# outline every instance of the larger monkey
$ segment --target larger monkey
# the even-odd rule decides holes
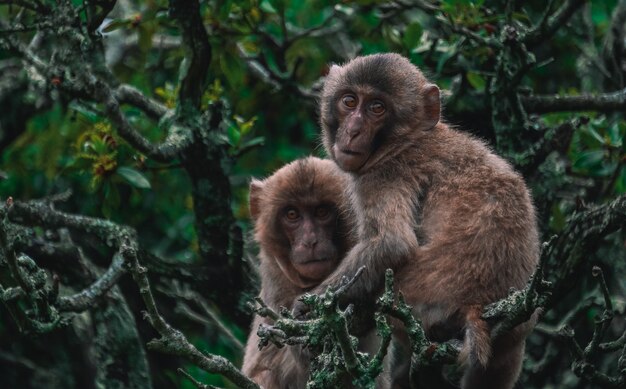
[[[348,201],[345,190],[350,178],[331,161],[310,157],[287,164],[264,181],[253,180],[250,186],[250,211],[255,227],[255,238],[260,246],[260,269],[262,285],[260,296],[272,309],[277,310],[281,307],[291,308],[293,303],[298,296],[318,284],[335,269],[339,262],[355,242],[351,231]],[[305,387],[308,376],[308,362],[297,360],[288,348],[277,349],[273,344],[258,351],[258,337],[255,332],[261,323],[271,324],[269,320],[256,316],[246,347],[242,371],[266,389],[301,389]]]
[[[465,388],[512,388],[518,376],[524,351],[525,333],[521,327],[491,344],[488,325],[481,318],[482,306],[507,295],[510,288],[523,288],[538,262],[539,245],[534,212],[529,193],[520,175],[479,140],[451,128],[440,120],[440,99],[438,87],[427,80],[421,72],[405,58],[396,54],[380,54],[356,58],[343,66],[332,66],[324,85],[321,100],[321,121],[324,147],[338,166],[352,175],[351,195],[356,209],[358,241],[333,273],[311,292],[318,293],[339,282],[341,277],[354,275],[359,267],[366,265],[366,271],[348,291],[347,301],[377,294],[382,288],[385,268],[392,268],[396,275],[396,284],[416,311],[428,333],[466,331],[463,352],[468,363],[461,385]],[[294,310],[305,311],[300,302]]]

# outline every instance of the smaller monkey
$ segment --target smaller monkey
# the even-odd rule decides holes
[[[255,239],[260,247],[260,263],[261,287],[260,296],[269,307],[275,310],[284,307],[291,309],[296,298],[317,285],[334,270],[345,254],[355,242],[351,234],[349,201],[344,191],[348,184],[349,176],[343,172],[331,161],[308,157],[288,164],[263,181],[255,180],[251,182],[249,199],[250,213],[254,223]],[[271,320],[256,316],[246,346],[242,371],[264,388],[300,389],[305,387],[308,376],[308,361],[304,358],[297,359],[288,348],[280,349],[271,344],[259,351],[256,331],[260,324],[271,324]]]

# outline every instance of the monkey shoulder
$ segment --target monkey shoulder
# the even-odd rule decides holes
[[[448,129],[442,136],[439,143],[439,149],[446,150],[435,156],[441,161],[436,176],[440,183],[464,187],[467,191],[474,189],[482,193],[487,189],[502,192],[513,192],[520,194],[526,191],[526,186],[522,177],[512,166],[509,162],[495,153],[486,143],[471,135],[455,129]]]
[[[259,269],[261,276],[261,289],[259,295],[263,301],[267,303],[273,309],[278,309],[282,306],[287,308],[291,308],[294,299],[305,291],[296,285],[287,278],[276,262],[276,261],[261,254],[261,261]]]

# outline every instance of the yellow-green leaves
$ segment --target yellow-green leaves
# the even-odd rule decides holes
[[[246,120],[239,116],[234,116],[233,121],[229,121],[226,131],[226,137],[227,143],[231,146],[228,153],[232,156],[238,156],[256,146],[262,145],[264,141],[264,137],[254,137],[252,131],[257,118],[256,116],[248,120]]]

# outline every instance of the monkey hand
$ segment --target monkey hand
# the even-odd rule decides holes
[[[311,311],[311,307],[322,299],[323,299],[324,289],[321,285],[312,289],[306,293],[298,297],[295,301],[293,305],[292,313],[294,318],[298,320],[303,320],[308,319]]]
[[[306,304],[302,301],[302,297],[300,297],[294,302],[292,313],[294,318],[298,320],[305,320],[308,316],[311,310],[310,306]]]

